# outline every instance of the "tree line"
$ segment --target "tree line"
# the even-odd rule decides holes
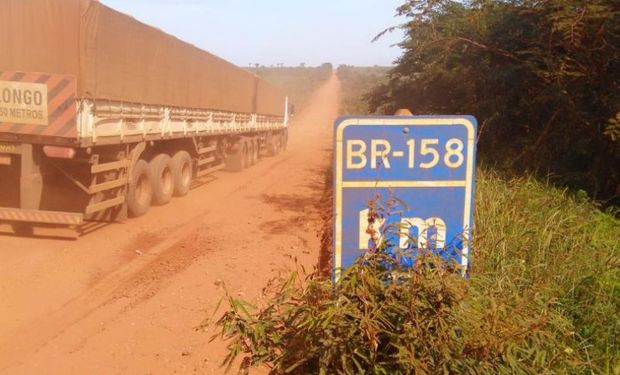
[[[379,85],[365,97],[372,111],[392,115],[397,108],[408,108],[417,114],[474,114],[479,120],[479,149],[482,162],[514,171],[528,171],[552,177],[555,181],[573,188],[587,191],[592,197],[609,205],[618,205],[620,200],[620,4],[617,0],[408,0],[396,11],[407,20],[397,28],[404,29],[406,37],[400,44],[404,52],[390,72],[387,82]]]

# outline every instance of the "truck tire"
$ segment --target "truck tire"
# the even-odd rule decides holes
[[[190,189],[193,177],[193,166],[191,157],[189,153],[185,151],[178,151],[173,157],[170,163],[173,176],[174,186],[174,196],[181,197],[187,195]]]
[[[229,171],[238,172],[243,170],[245,166],[244,142],[239,142],[236,146],[234,152],[227,155],[226,160],[226,166]]]
[[[13,231],[17,236],[24,237],[32,237],[34,234],[34,227],[32,224],[26,223],[13,223],[11,226]]]
[[[247,142],[248,146],[248,158],[249,166],[251,166],[255,165],[255,159],[254,157],[255,147],[253,139],[249,139]]]
[[[260,143],[259,138],[255,137],[253,141],[254,145],[254,152],[253,156],[254,160],[254,164],[257,164],[259,160],[260,148]]]
[[[252,166],[253,156],[253,150],[252,143],[249,139],[244,142],[244,168],[248,168]]]
[[[160,154],[153,158],[149,164],[151,170],[151,174],[153,191],[153,200],[156,205],[164,205],[170,202],[174,192],[174,178],[171,166],[171,159],[169,155],[165,154]]]
[[[277,135],[273,135],[268,137],[267,146],[267,152],[269,156],[274,156],[278,154],[279,152],[279,144],[278,137]]]
[[[281,135],[279,135],[275,137],[274,142],[275,140],[276,150],[276,154],[279,154],[282,150],[282,145],[281,141],[282,141]]]
[[[149,165],[145,160],[139,159],[133,168],[131,181],[129,185],[126,199],[129,215],[133,217],[138,217],[144,215],[149,210],[152,200],[153,192],[151,180],[152,180]]]
[[[256,143],[253,137],[248,141],[249,145],[249,149],[248,147],[249,153],[250,166],[256,165],[257,161],[256,153],[257,147]]]
[[[287,149],[288,135],[286,131],[283,131],[280,135],[280,147],[281,151],[285,151]]]

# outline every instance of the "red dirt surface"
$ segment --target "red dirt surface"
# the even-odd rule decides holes
[[[0,236],[0,374],[108,374],[117,373],[148,374],[191,373],[222,374],[220,364],[225,355],[225,343],[219,340],[209,343],[213,331],[199,332],[194,329],[212,313],[223,294],[221,284],[225,284],[231,294],[253,301],[260,300],[262,286],[280,270],[291,268],[290,256],[299,258],[300,263],[310,269],[318,263],[322,222],[320,210],[325,184],[325,174],[331,164],[332,124],[338,112],[340,87],[335,74],[312,98],[307,106],[291,123],[288,150],[273,158],[265,158],[257,165],[241,173],[218,173],[213,180],[193,190],[187,197],[174,200],[165,207],[155,207],[144,217],[101,227],[73,242],[54,239]]]

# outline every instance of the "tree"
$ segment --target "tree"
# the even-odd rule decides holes
[[[333,71],[333,65],[331,63],[327,62],[325,64],[324,62],[321,66],[322,69],[330,71],[330,72]]]
[[[469,1],[431,0],[408,0],[397,12],[409,20],[401,26],[406,32],[406,39],[400,44],[404,52],[391,72],[389,82],[375,89],[367,98],[372,109],[391,114],[397,108],[411,108],[417,113],[468,113],[476,115],[481,122],[480,146],[481,156],[487,161],[517,170],[531,170],[545,173],[552,172],[560,177],[559,182],[587,190],[596,198],[620,202],[620,141],[614,141],[615,127],[613,119],[620,110],[620,2],[613,0],[473,0]]]

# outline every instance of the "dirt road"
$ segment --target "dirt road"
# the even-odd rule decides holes
[[[320,205],[324,188],[325,172],[331,163],[332,123],[338,111],[340,85],[335,76],[314,94],[308,105],[291,123],[289,149],[274,158],[265,158],[257,165],[241,173],[219,173],[211,181],[195,189],[187,197],[174,200],[168,206],[154,208],[144,217],[101,227],[75,241],[0,236],[0,374],[96,374],[129,373],[134,374],[205,373],[222,374],[219,364],[225,352],[225,344],[218,340],[208,343],[212,333],[197,332],[195,328],[212,311],[223,294],[220,284],[225,283],[231,293],[252,300],[259,298],[261,289],[277,270],[291,264],[286,255],[297,257],[307,266],[315,265],[319,255]]]

